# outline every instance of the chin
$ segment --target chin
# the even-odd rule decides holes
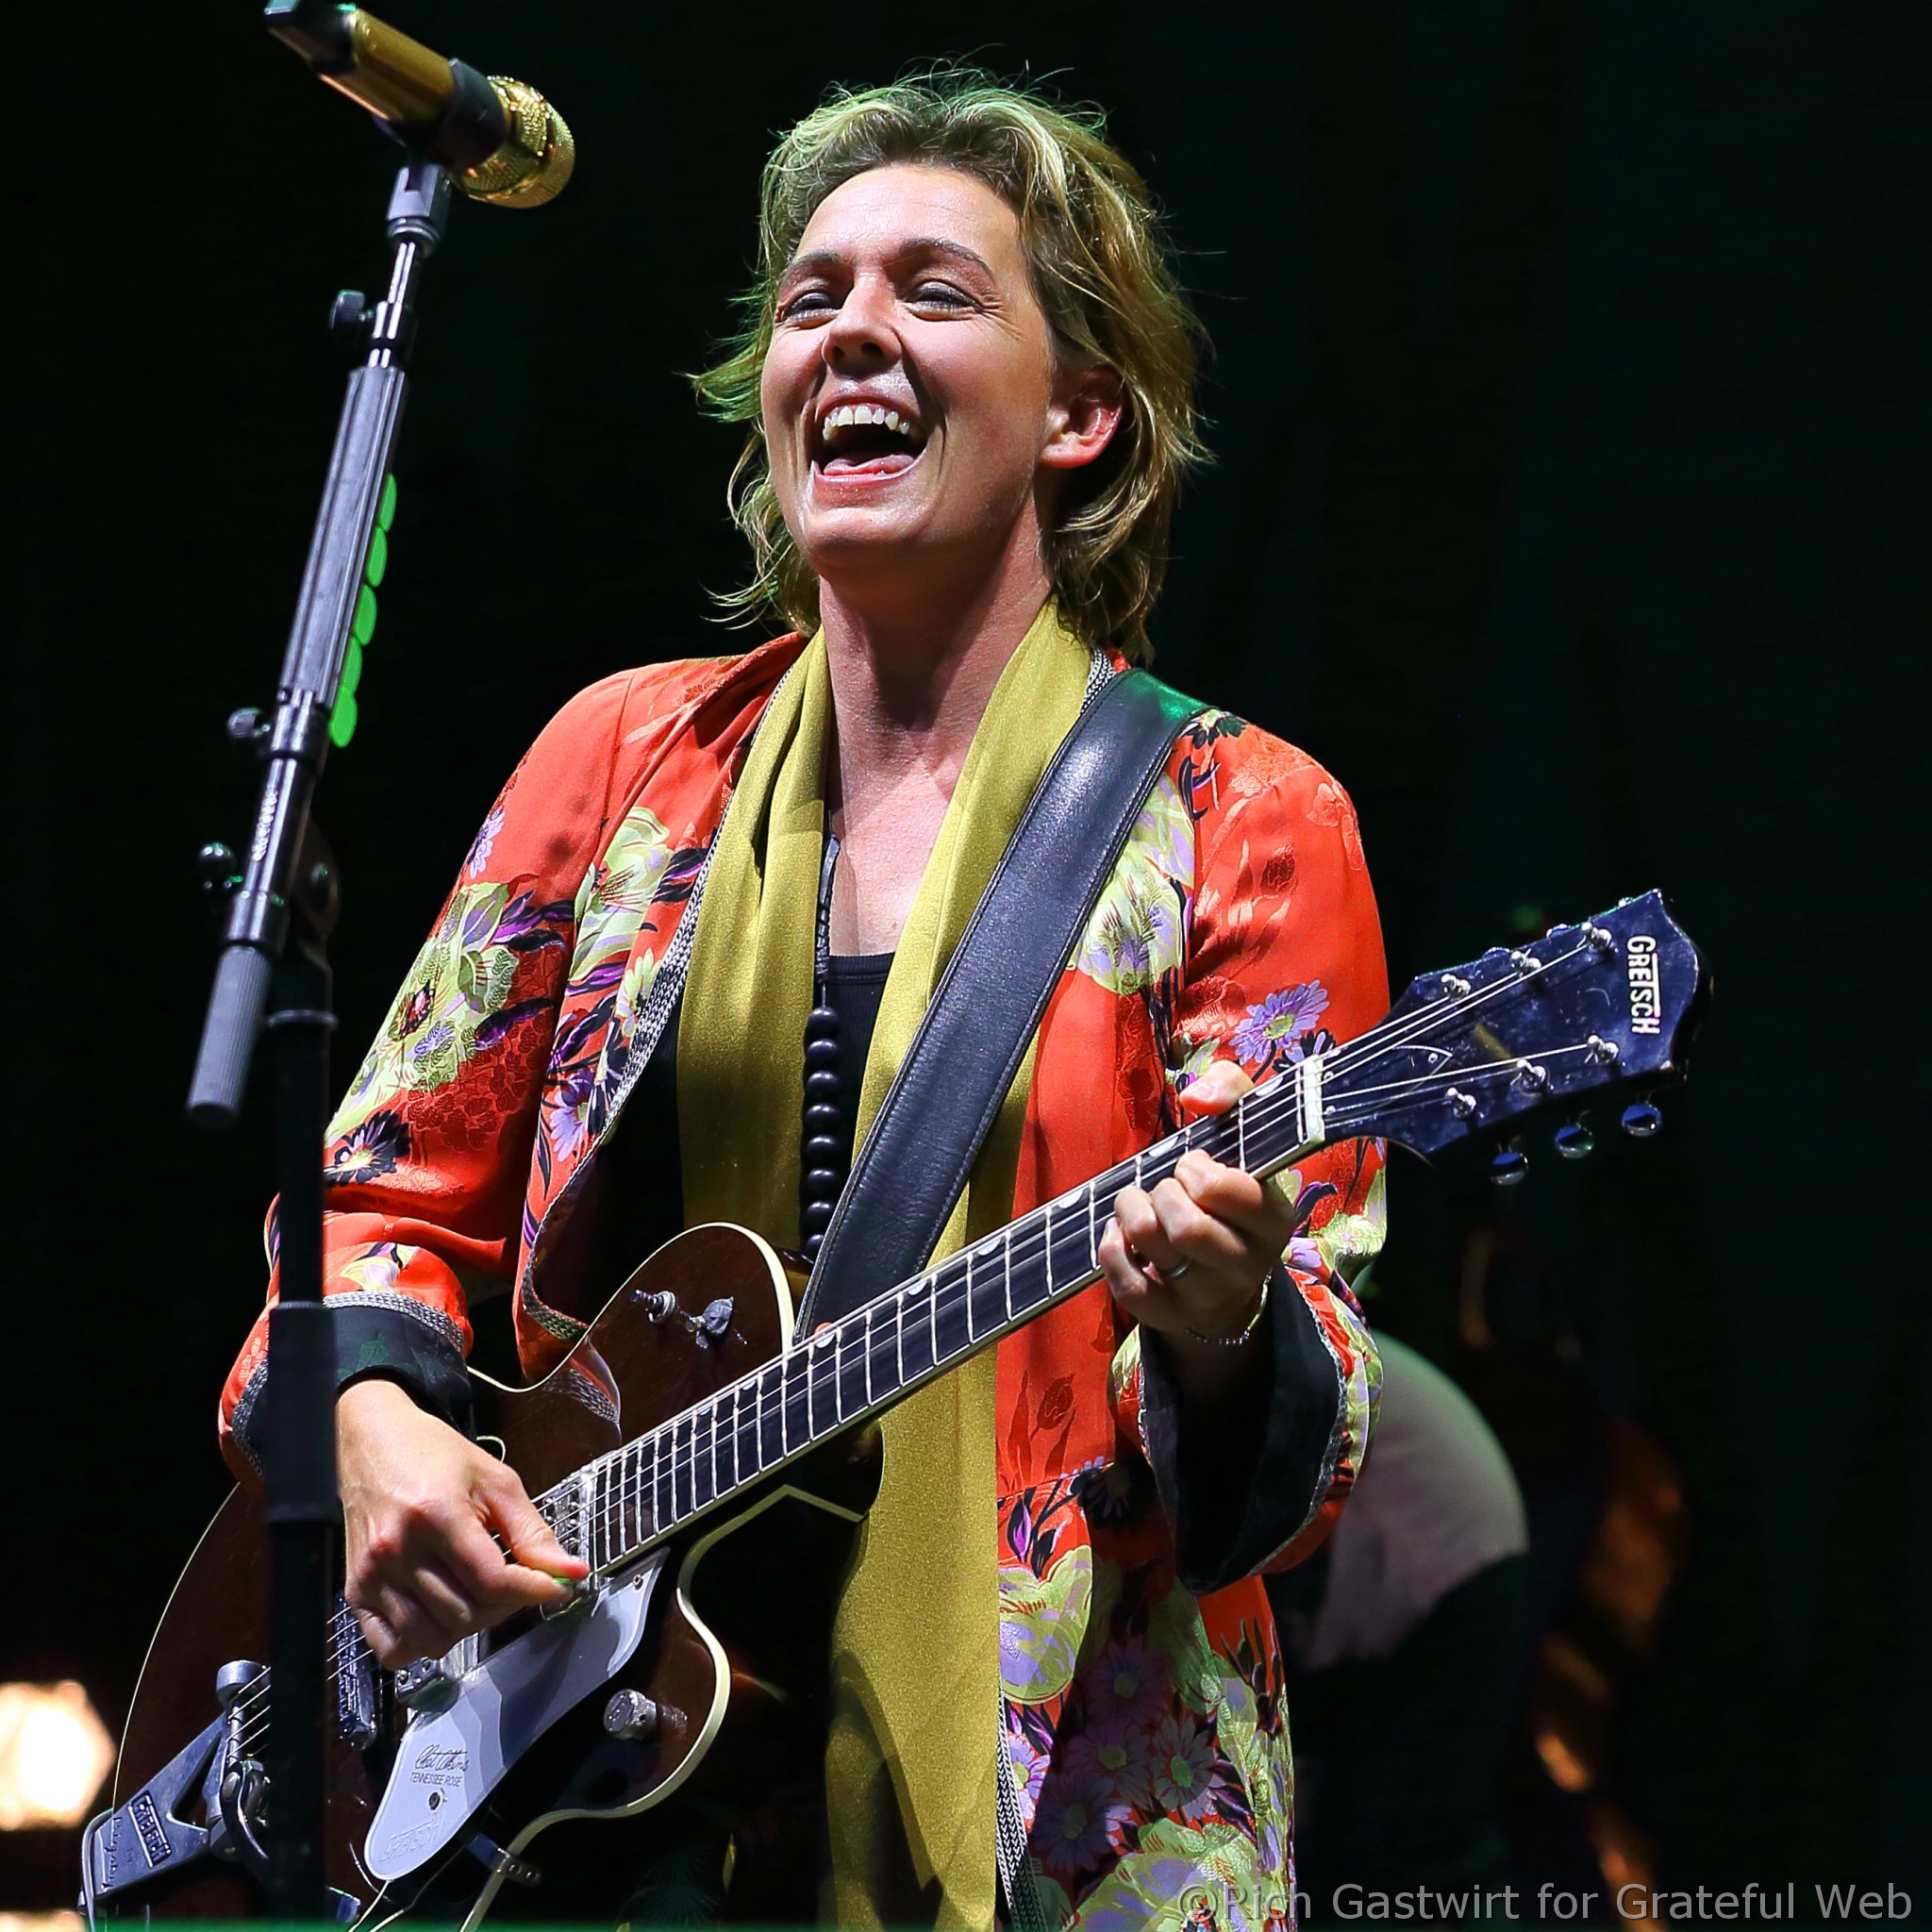
[[[816,576],[835,581],[845,575],[870,577],[879,573],[919,569],[922,559],[935,554],[927,533],[915,522],[887,514],[881,509],[847,509],[813,516],[800,541],[800,551]]]

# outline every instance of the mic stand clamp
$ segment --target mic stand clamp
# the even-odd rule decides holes
[[[345,742],[354,719],[355,627],[373,622],[373,591],[364,584],[403,408],[421,268],[443,234],[451,185],[436,163],[412,158],[398,174],[386,218],[392,257],[386,296],[372,308],[336,307],[361,357],[349,380],[272,713],[233,717],[229,735],[258,752],[264,769],[253,832],[242,858],[204,847],[204,883],[226,897],[224,938],[191,1090],[189,1117],[210,1129],[235,1125],[263,1019],[275,1038],[278,1294],[270,1317],[263,1452],[272,1574],[271,1715],[266,1743],[268,1909],[275,1918],[325,1920],[324,1741],[326,1636],[336,1606],[339,1521],[334,1450],[335,1353],[331,1321],[323,1305],[323,1149],[328,1106],[331,976],[325,945],[340,908],[338,870],[309,809],[332,734]]]

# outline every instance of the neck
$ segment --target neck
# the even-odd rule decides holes
[[[1034,531],[1030,542],[1011,543],[991,571],[981,566],[962,582],[924,575],[917,585],[821,581],[821,613],[826,639],[841,789],[848,802],[919,768],[950,799],[963,758],[998,679],[1052,591]]]

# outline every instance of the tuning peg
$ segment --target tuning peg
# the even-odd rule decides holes
[[[1500,1150],[1491,1158],[1489,1167],[1489,1175],[1494,1185],[1504,1188],[1517,1186],[1525,1177],[1528,1168],[1527,1157],[1517,1147],[1510,1146]]]
[[[1660,1112],[1655,1106],[1644,1101],[1628,1106],[1622,1114],[1620,1124],[1625,1133],[1636,1139],[1647,1139],[1655,1137],[1660,1130],[1662,1123]]]
[[[1574,1161],[1586,1158],[1594,1150],[1594,1136],[1580,1118],[1557,1127],[1553,1137],[1554,1149],[1561,1158]]]

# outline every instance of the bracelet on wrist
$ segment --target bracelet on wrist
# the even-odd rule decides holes
[[[1243,1324],[1237,1330],[1224,1334],[1210,1334],[1190,1326],[1186,1331],[1191,1339],[1207,1344],[1226,1347],[1239,1347],[1247,1343],[1257,1331],[1268,1307],[1273,1273],[1261,1282],[1259,1294],[1253,1310]]]

